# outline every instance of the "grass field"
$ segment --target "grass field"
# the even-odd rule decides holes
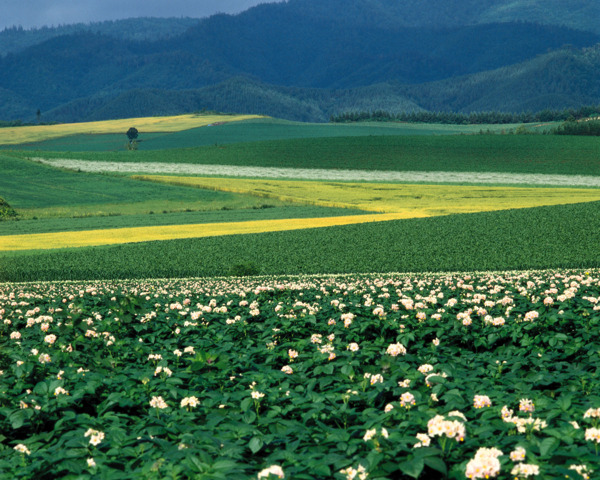
[[[203,224],[186,224],[78,231],[27,234],[21,235],[8,235],[0,236],[0,251],[30,250],[75,248],[82,247],[169,240],[246,234],[318,228],[360,223],[387,221],[402,218],[413,218],[413,214],[393,213],[378,215],[347,215],[335,217],[301,218],[260,220],[240,222],[211,223]]]
[[[197,210],[246,209],[264,205],[264,200],[254,196],[153,184],[122,178],[61,170],[0,154],[0,164],[3,174],[0,178],[0,191],[5,199],[19,214],[22,219],[31,218],[142,214],[176,211]],[[283,203],[272,200],[270,205],[280,205]]]
[[[0,148],[15,148],[29,150],[54,151],[122,151],[126,140],[125,133],[130,126],[136,126],[140,132],[138,148],[142,151],[171,149],[277,140],[363,136],[432,135],[474,134],[480,131],[500,132],[513,130],[519,125],[451,125],[384,123],[332,124],[311,124],[267,118],[258,118],[252,119],[227,121],[229,117],[224,117],[225,123],[212,126],[208,129],[205,122],[197,126],[192,122],[199,122],[198,118],[175,117],[169,122],[165,120],[155,125],[142,119],[127,119],[118,124],[94,122],[93,130],[56,137],[45,140],[35,140],[39,134],[35,129],[18,137],[19,142],[28,135],[30,139],[18,144],[0,142]],[[534,131],[542,131],[553,125],[533,126],[528,127]],[[209,123],[214,117],[206,117]]]
[[[14,145],[44,141],[50,139],[72,135],[89,134],[95,135],[115,133],[122,133],[124,141],[126,139],[125,133],[129,128],[134,127],[139,131],[156,132],[174,132],[221,122],[233,122],[260,117],[256,115],[212,115],[191,114],[187,115],[156,117],[148,117],[66,124],[25,126],[0,128],[0,145]]]
[[[425,135],[397,136],[365,136],[325,138],[309,138],[252,142],[190,148],[149,151],[91,152],[46,152],[42,155],[38,152],[13,152],[19,157],[68,158],[112,162],[154,162],[304,168],[416,171],[442,171],[495,172],[600,175],[600,146],[594,137],[547,135]]]
[[[249,208],[223,209],[208,211],[199,211],[167,213],[157,212],[153,214],[123,214],[104,216],[93,216],[70,218],[59,217],[0,222],[0,235],[11,235],[107,229],[175,225],[203,224],[214,223],[257,221],[262,220],[331,217],[347,215],[356,215],[364,212],[346,208],[329,208],[300,205],[288,205],[276,206],[264,200],[261,204]]]

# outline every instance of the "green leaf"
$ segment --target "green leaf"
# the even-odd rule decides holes
[[[310,469],[311,473],[317,477],[318,478],[327,478],[331,477],[331,470],[328,465],[321,463],[319,463],[315,465],[312,465]]]
[[[244,422],[248,424],[252,424],[256,419],[256,415],[253,411],[249,410],[245,412],[242,417]]]
[[[17,429],[23,426],[24,422],[32,417],[34,413],[32,409],[19,409],[21,410],[16,410],[9,415],[8,419],[11,423],[13,429]]]
[[[257,453],[262,447],[264,443],[263,442],[261,438],[257,436],[254,436],[250,441],[248,446],[252,452],[253,453]]]
[[[404,462],[399,465],[400,470],[405,474],[415,479],[419,477],[422,472],[424,468],[424,460],[421,458],[413,458],[412,460]]]
[[[36,384],[33,390],[33,393],[40,396],[45,396],[48,394],[49,390],[48,383],[44,382],[46,381],[41,381]]]
[[[540,456],[543,457],[547,456],[550,452],[554,451],[559,444],[560,442],[555,438],[546,438],[540,442],[539,446],[540,452]]]
[[[424,458],[424,463],[429,467],[434,470],[441,473],[445,476],[447,475],[447,467],[444,461],[439,457],[436,456],[432,457],[428,457]]]

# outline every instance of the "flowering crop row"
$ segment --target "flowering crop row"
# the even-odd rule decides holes
[[[482,478],[593,478],[600,470],[600,271],[543,271],[535,272],[282,278],[161,280],[0,285],[0,478],[268,478],[319,479]]]

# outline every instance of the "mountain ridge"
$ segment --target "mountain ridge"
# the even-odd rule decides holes
[[[137,114],[172,113],[205,109],[246,112],[249,107],[263,110],[249,113],[264,113],[290,119],[324,120],[343,109],[438,110],[465,112],[480,109],[517,112],[534,109],[581,107],[581,102],[600,103],[599,82],[600,63],[593,53],[600,43],[600,34],[561,26],[517,21],[480,24],[481,18],[504,18],[490,13],[504,5],[503,15],[508,17],[515,4],[542,5],[539,1],[480,0],[430,0],[426,3],[410,0],[291,0],[284,2],[259,5],[237,15],[220,14],[192,23],[178,34],[145,41],[88,30],[56,36],[0,58],[0,119],[23,118],[32,122],[38,109],[44,121],[79,121],[105,115],[127,116],[132,108]],[[405,7],[403,22],[419,23],[428,11],[431,15],[429,26],[401,26],[399,7]],[[572,0],[576,11],[593,13],[595,5],[587,0]],[[455,6],[454,16],[446,18],[439,13]],[[387,13],[388,21],[381,26],[375,25]],[[549,58],[544,68],[538,59]],[[348,9],[340,13],[341,1]],[[431,13],[437,5],[441,12]]]

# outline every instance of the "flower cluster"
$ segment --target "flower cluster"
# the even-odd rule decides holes
[[[414,406],[416,402],[413,394],[409,392],[406,392],[401,395],[400,400],[400,405],[408,409],[412,406]]]
[[[368,478],[368,474],[364,466],[360,465],[356,469],[352,467],[348,467],[345,469],[339,470],[341,474],[346,476],[346,480],[355,480],[353,479],[361,480],[365,480]]]
[[[484,395],[475,395],[474,398],[473,403],[474,408],[478,409],[486,407],[491,407],[492,403],[489,397]]]
[[[512,475],[518,478],[527,478],[533,476],[539,475],[540,471],[538,465],[521,463],[518,463],[511,471],[511,475]]]
[[[498,448],[479,448],[473,459],[468,462],[465,474],[468,479],[491,478],[496,477],[500,473],[501,465],[498,457],[504,454]]]
[[[168,405],[162,397],[163,396],[153,396],[149,403],[152,408],[163,409],[169,408],[168,407]]]
[[[189,397],[186,397],[181,400],[180,405],[183,408],[193,408],[197,407],[200,403],[197,397],[193,396]]]
[[[441,415],[437,415],[428,421],[428,434],[430,437],[443,436],[459,441],[464,441],[466,434],[465,424],[458,420],[445,418],[448,417],[458,417],[465,421],[467,420],[462,413],[454,411],[456,412],[451,412],[445,417]]]
[[[89,442],[92,445],[96,446],[101,443],[104,439],[105,438],[105,434],[101,431],[95,430],[90,428],[85,432],[84,437],[90,437]]]
[[[518,445],[510,454],[510,459],[514,462],[520,462],[525,460],[526,455],[526,451],[523,447],[519,446]]]
[[[393,343],[395,344],[390,344],[387,348],[386,353],[391,356],[395,357],[399,355],[405,355],[407,351],[405,347],[400,343]]]

